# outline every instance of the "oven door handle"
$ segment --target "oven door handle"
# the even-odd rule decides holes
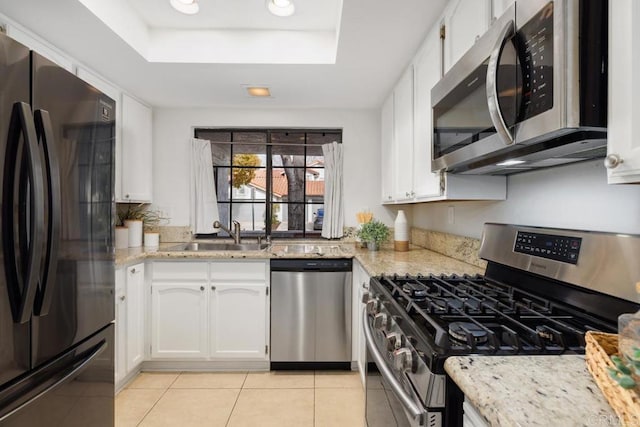
[[[372,331],[369,322],[366,307],[363,310],[363,319],[365,340],[368,348],[375,363],[382,376],[388,383],[393,391],[409,414],[415,419],[424,419],[428,413],[419,405],[414,400],[403,388],[399,381],[397,380],[388,366],[383,356],[378,349],[375,344]]]
[[[514,143],[514,139],[512,133],[507,126],[499,104],[497,89],[497,75],[500,57],[505,44],[515,33],[515,24],[513,20],[509,20],[502,29],[490,56],[487,68],[486,83],[486,92],[489,114],[492,122],[498,134],[505,145],[510,145]]]

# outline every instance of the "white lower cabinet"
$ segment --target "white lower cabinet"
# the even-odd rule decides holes
[[[181,262],[153,262],[151,301],[151,359],[182,360],[268,360],[268,319],[269,309],[268,286],[268,263],[263,260],[244,260],[232,261]]]
[[[465,399],[463,403],[463,427],[489,427],[489,424],[479,412],[476,408]]]
[[[116,288],[115,297],[115,317],[116,321],[115,336],[115,382],[117,388],[134,372],[138,369],[144,359],[144,312],[144,294],[145,290],[144,277],[144,264],[135,264],[137,265],[117,269],[115,273]]]
[[[207,321],[207,283],[169,282],[158,282],[154,281],[152,285],[151,312],[151,357],[156,358],[178,358],[182,359],[207,358],[207,336],[208,332]]]
[[[126,376],[126,293],[125,273],[124,268],[120,268],[115,271],[115,382],[117,387]]]
[[[363,386],[365,385],[366,345],[364,334],[364,326],[362,322],[362,311],[364,306],[362,302],[363,295],[368,292],[370,276],[358,261],[354,259],[353,266],[353,290],[352,299],[353,325],[352,329],[354,332],[352,336],[352,358],[357,364]]]
[[[266,312],[267,302],[267,287],[266,282],[260,283],[214,283],[211,287],[210,309],[211,345],[211,357],[225,359],[265,359],[267,355]]]

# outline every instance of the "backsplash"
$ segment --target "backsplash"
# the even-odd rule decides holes
[[[159,226],[160,242],[166,243],[169,242],[189,242],[193,239],[193,235],[190,226]]]
[[[480,245],[480,240],[473,238],[435,231],[412,227],[410,231],[410,238],[413,245],[419,246],[482,268],[486,268],[486,262],[478,257],[478,252]]]

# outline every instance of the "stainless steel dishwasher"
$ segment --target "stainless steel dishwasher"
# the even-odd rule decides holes
[[[340,368],[349,369],[351,358],[351,321],[352,260],[348,259],[272,259],[271,267],[271,369]]]

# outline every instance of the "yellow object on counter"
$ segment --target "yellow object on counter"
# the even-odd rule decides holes
[[[370,212],[358,212],[357,214],[356,212],[357,222],[361,224],[370,222],[373,218],[373,214]]]

